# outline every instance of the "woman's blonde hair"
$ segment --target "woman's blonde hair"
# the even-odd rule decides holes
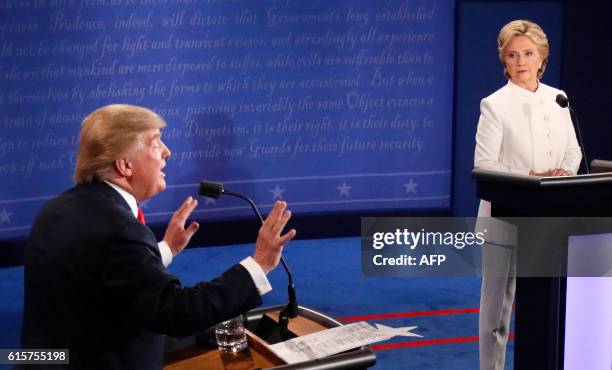
[[[112,168],[114,161],[138,146],[140,134],[151,129],[166,127],[165,121],[153,111],[142,107],[124,104],[114,104],[105,106],[94,111],[85,118],[81,127],[75,172],[73,178],[76,183],[83,183],[90,182],[95,178],[103,178],[106,171]]]
[[[547,65],[549,53],[549,45],[547,36],[541,27],[535,23],[527,20],[514,20],[505,25],[499,32],[497,43],[498,47],[499,58],[502,63],[504,63],[504,50],[512,38],[516,36],[528,36],[536,46],[543,59],[542,65],[538,71],[538,79],[542,77]],[[504,64],[504,74],[509,80],[510,77]]]

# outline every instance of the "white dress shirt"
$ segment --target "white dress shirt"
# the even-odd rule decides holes
[[[531,92],[509,81],[506,85],[481,101],[480,108],[481,112],[476,135],[476,144],[474,160],[474,168],[501,171],[527,175],[531,171],[542,172],[561,167],[570,174],[576,174],[582,157],[568,109],[560,107],[555,100],[558,94],[566,95],[564,92],[541,83],[535,92]],[[481,201],[478,217],[490,216],[490,202]]]
[[[271,285],[265,273],[257,262],[252,257],[248,257],[239,262],[249,273],[260,294],[263,295],[271,291],[272,289]],[[138,215],[138,206],[135,197],[124,189],[108,181],[103,181],[117,191],[126,201],[135,217]],[[172,261],[173,257],[172,251],[167,243],[163,240],[157,243],[162,258],[162,262],[165,267],[168,267]]]

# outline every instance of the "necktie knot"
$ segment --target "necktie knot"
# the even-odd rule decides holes
[[[137,218],[141,223],[146,225],[146,223],[143,211],[142,210],[140,207],[138,207],[138,211]]]

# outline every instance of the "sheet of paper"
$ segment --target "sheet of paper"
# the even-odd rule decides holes
[[[300,337],[294,338],[290,340],[269,346],[273,352],[282,359],[289,364],[323,358],[338,353],[365,345],[389,339],[398,335],[414,337],[423,337],[410,331],[418,327],[416,326],[397,328],[393,328],[377,324],[375,327],[363,321],[329,329]]]

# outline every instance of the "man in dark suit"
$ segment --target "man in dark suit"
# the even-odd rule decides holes
[[[295,230],[281,234],[291,215],[284,202],[277,202],[259,231],[254,256],[245,259],[211,282],[199,283],[192,287],[183,287],[178,279],[165,270],[172,258],[184,248],[200,226],[194,222],[185,228],[186,220],[197,205],[197,201],[189,197],[172,217],[162,242],[158,243],[150,229],[144,224],[137,204],[151,198],[166,188],[163,169],[170,152],[161,139],[161,130],[166,124],[158,115],[148,109],[127,105],[111,105],[99,109],[89,115],[82,124],[75,174],[76,186],[43,206],[32,228],[25,256],[25,299],[22,338],[23,348],[70,348],[70,369],[162,369],[163,334],[174,336],[190,335],[261,304],[261,295],[272,289],[265,275],[277,266],[285,244],[295,236]]]

